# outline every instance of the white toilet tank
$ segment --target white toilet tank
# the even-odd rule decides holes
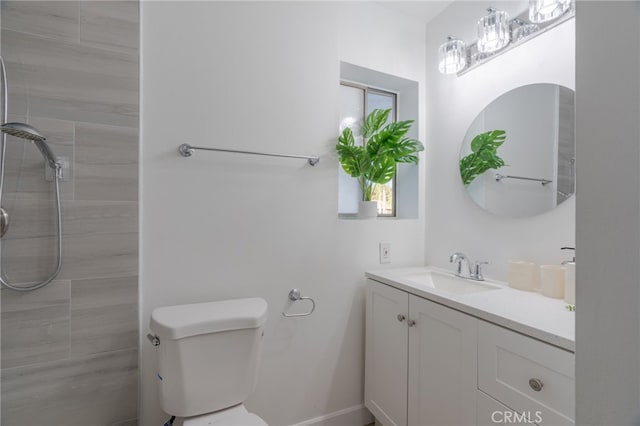
[[[220,410],[242,403],[255,388],[262,344],[263,327],[266,320],[267,304],[261,297],[163,307],[152,311],[150,328],[159,340],[159,344],[156,348],[156,366],[162,409],[168,414],[183,417],[195,416]]]

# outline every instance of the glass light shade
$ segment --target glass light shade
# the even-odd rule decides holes
[[[456,39],[450,37],[448,41],[442,44],[439,49],[439,71],[443,74],[454,74],[462,70],[467,65],[466,50],[466,45],[462,40]]]
[[[479,20],[477,26],[477,30],[478,40],[477,45],[478,51],[485,53],[495,52],[505,47],[510,41],[509,16],[506,12],[497,10],[490,8],[487,15]]]
[[[529,0],[529,21],[536,23],[541,23],[555,19],[562,15],[570,9],[571,5],[571,0]]]

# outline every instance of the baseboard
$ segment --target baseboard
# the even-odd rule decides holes
[[[374,423],[374,418],[370,412],[362,405],[357,405],[328,414],[303,421],[291,426],[364,426]]]

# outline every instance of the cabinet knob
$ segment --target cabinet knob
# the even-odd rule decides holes
[[[412,327],[416,325],[416,322],[413,320],[408,320],[408,322],[407,322],[409,327]]]
[[[543,382],[539,379],[535,378],[531,378],[529,381],[529,384],[532,389],[537,392],[539,392],[542,390],[543,386]]]
[[[405,315],[401,314],[398,314],[397,317],[398,321],[402,322],[406,319]]]

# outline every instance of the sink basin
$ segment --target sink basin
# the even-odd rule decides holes
[[[501,289],[502,287],[482,281],[476,281],[455,276],[456,275],[435,271],[431,271],[419,274],[410,275],[403,278],[415,285],[423,286],[443,291],[448,293],[460,295]]]

